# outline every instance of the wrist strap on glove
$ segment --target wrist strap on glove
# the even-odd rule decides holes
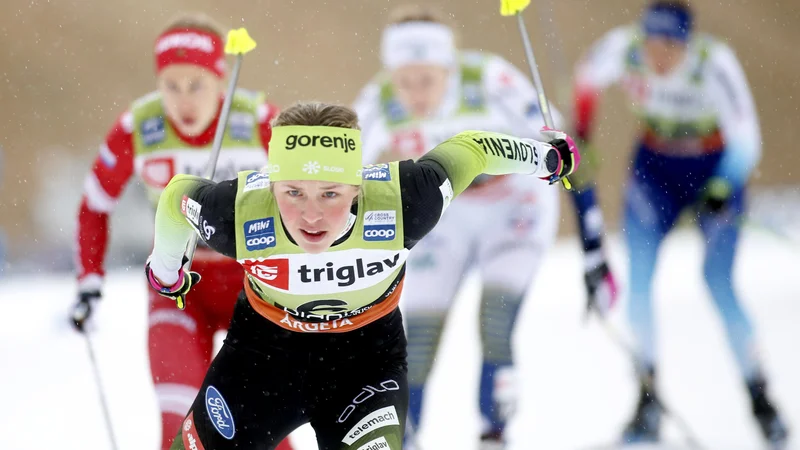
[[[169,287],[161,285],[155,277],[148,261],[145,267],[145,272],[149,283],[152,289],[156,291],[163,296],[174,300],[178,309],[184,310],[186,306],[186,295],[192,287],[200,281],[201,277],[199,273],[195,272],[188,272],[184,269],[180,269],[178,281]],[[185,265],[187,258],[184,256],[183,264]]]
[[[148,263],[147,267],[146,272],[150,286],[155,290],[162,294],[173,294],[178,292],[184,283],[186,273],[182,269],[179,273],[179,276],[177,282],[170,286],[163,286],[155,277],[152,270],[150,269]]]

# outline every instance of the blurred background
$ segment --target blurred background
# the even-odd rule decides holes
[[[203,11],[229,27],[246,26],[260,46],[247,56],[239,83],[243,87],[266,91],[269,99],[280,106],[311,99],[348,103],[379,68],[379,38],[389,10],[399,2],[384,0],[234,0],[223,2],[208,0],[113,1],[89,0],[3,0],[0,18],[0,68],[0,228],[3,234],[4,272],[69,271],[72,267],[73,238],[83,180],[109,127],[131,101],[155,88],[152,48],[155,37],[172,17],[183,11]],[[784,230],[797,222],[800,203],[798,164],[800,73],[800,5],[794,0],[726,0],[694,2],[699,27],[730,42],[746,72],[760,114],[765,154],[753,182],[756,207],[752,215],[764,224]],[[568,111],[569,81],[575,61],[595,39],[612,27],[638,19],[642,3],[634,0],[536,0],[526,12],[529,30],[551,103]],[[635,124],[619,91],[613,90],[603,99],[597,137],[603,160],[599,180],[601,201],[612,230],[617,227],[621,188],[626,173]],[[494,0],[431,1],[452,15],[464,47],[497,52],[527,72],[515,20],[500,17]],[[152,215],[140,186],[132,181],[113,217],[108,268],[141,263],[151,248]],[[574,229],[571,208],[564,208],[562,234],[571,235]]]

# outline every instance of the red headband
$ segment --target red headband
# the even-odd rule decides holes
[[[224,54],[224,45],[221,38],[213,33],[196,29],[173,29],[162,33],[155,42],[155,52],[157,73],[170,64],[193,64],[207,69],[220,77],[224,76],[226,69],[226,64]]]

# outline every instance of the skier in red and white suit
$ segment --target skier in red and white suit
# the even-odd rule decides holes
[[[108,233],[109,216],[126,185],[134,175],[138,176],[146,188],[155,208],[161,191],[176,173],[201,175],[209,157],[226,90],[226,65],[222,32],[205,16],[187,15],[171,23],[155,42],[155,56],[158,90],[133,102],[112,126],[84,183],[84,192],[79,211],[77,236],[78,300],[71,313],[71,320],[79,331],[84,332],[93,307],[101,298]],[[168,449],[196,395],[212,358],[214,332],[227,329],[237,297],[243,286],[242,270],[236,261],[219,255],[203,245],[201,239],[191,268],[200,273],[205,281],[188,299],[192,306],[183,311],[176,309],[174,302],[149,289],[149,356],[152,376],[162,418],[162,449]],[[278,114],[278,108],[264,101],[263,94],[240,89],[235,92],[215,175],[216,180],[235,178],[240,170],[259,170],[267,164],[267,149],[271,134],[270,121]],[[215,233],[213,226],[202,226],[207,238]],[[279,448],[291,449],[286,439]],[[206,223],[200,210],[200,224]]]

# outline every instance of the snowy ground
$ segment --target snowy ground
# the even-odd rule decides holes
[[[633,409],[636,389],[629,362],[596,322],[582,323],[583,288],[579,269],[579,250],[574,240],[557,245],[550,253],[532,294],[522,311],[515,337],[516,351],[524,382],[521,410],[510,428],[513,449],[578,449],[605,444],[615,437]],[[70,329],[65,318],[76,289],[70,276],[42,276],[0,280],[0,305],[4,316],[0,326],[0,385],[6,398],[0,411],[0,449],[110,449],[84,339]],[[748,412],[748,402],[711,301],[700,276],[700,235],[683,231],[667,239],[655,285],[661,357],[661,390],[666,402],[689,423],[707,449],[761,449],[755,424]],[[140,266],[110,274],[93,338],[120,449],[156,449],[160,426],[145,353],[145,293]],[[750,232],[744,241],[737,273],[741,295],[756,324],[773,393],[793,429],[800,435],[800,355],[796,349],[800,338],[800,249],[765,233]],[[431,382],[421,441],[427,449],[475,449],[478,419],[476,397],[478,359],[476,334],[477,278],[468,278],[451,319]],[[299,450],[316,448],[312,431],[306,426],[291,437]],[[664,429],[667,442],[680,442],[681,435],[669,420]],[[613,245],[616,267],[625,267],[620,245]],[[616,328],[622,328],[622,307],[611,316]],[[800,439],[795,436],[789,448],[800,449]]]

